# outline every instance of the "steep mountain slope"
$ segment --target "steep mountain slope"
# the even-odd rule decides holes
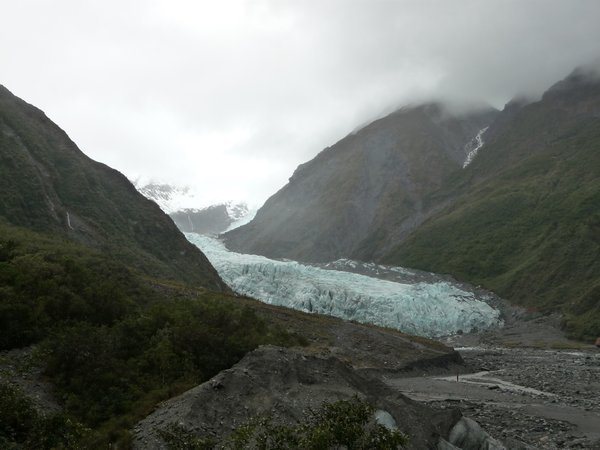
[[[600,81],[579,69],[546,92],[541,101],[517,108],[513,103],[490,128],[488,135],[489,140],[469,167],[455,175],[427,200],[442,205],[449,198],[458,198],[456,202],[428,221],[383,258],[385,262],[452,274],[461,279],[480,284],[513,301],[544,309],[560,309],[567,313],[567,329],[579,338],[591,338],[600,335]]]
[[[155,203],[144,198],[122,174],[85,156],[61,129],[47,118],[43,112],[12,95],[6,88],[0,86],[0,219],[14,225],[67,236],[71,239],[107,252],[115,258],[152,276],[181,280],[217,290],[226,289],[224,284],[203,254],[186,240],[173,223]]]
[[[469,148],[466,144],[490,123],[497,111],[488,108],[477,113],[459,115],[450,113],[437,103],[404,108],[363,128],[324,150],[312,160],[298,167],[286,186],[268,200],[251,223],[225,234],[227,245],[237,251],[308,261],[325,261],[345,257],[370,259],[379,255],[421,223],[430,211],[422,201],[427,194],[438,189],[447,176],[462,166]]]

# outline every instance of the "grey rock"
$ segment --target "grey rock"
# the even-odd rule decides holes
[[[377,423],[391,430],[397,429],[397,424],[393,416],[389,412],[382,410],[377,410],[374,414],[375,419],[376,423]]]
[[[491,437],[488,433],[484,431],[478,423],[467,417],[462,417],[457,423],[450,432],[449,439],[450,443],[463,450],[507,450],[503,444],[497,440]]]
[[[220,373],[214,379],[164,403],[154,412],[134,427],[141,431],[135,435],[134,448],[145,449],[161,449],[165,447],[157,432],[172,423],[180,424],[197,435],[214,436],[222,443],[233,429],[245,423],[252,417],[268,414],[276,424],[294,424],[304,416],[306,411],[318,409],[324,401],[331,402],[356,396],[366,400],[376,408],[378,422],[388,426],[393,426],[410,436],[409,449],[433,448],[437,443],[437,436],[447,436],[451,428],[460,417],[460,412],[454,408],[440,411],[413,402],[392,388],[365,372],[353,368],[334,357],[328,356],[323,357],[298,350],[264,346],[248,354],[231,369]],[[222,385],[221,389],[215,390],[214,385]],[[249,378],[246,371],[254,376]]]
[[[441,437],[438,443],[437,450],[461,450],[460,448],[450,443]]]

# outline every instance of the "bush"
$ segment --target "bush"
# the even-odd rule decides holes
[[[234,297],[203,290],[199,292],[185,286],[166,285],[157,280],[145,278],[104,254],[55,238],[4,225],[0,223],[0,350],[27,346],[36,342],[45,373],[55,386],[68,414],[97,431],[84,446],[102,447],[117,441],[125,448],[131,438],[127,431],[135,422],[148,414],[156,403],[178,394],[206,380],[234,364],[248,352],[262,344],[291,345],[299,343],[298,339],[259,317],[250,309],[239,305]],[[7,442],[30,440],[42,422],[29,423],[37,418],[25,401],[19,402],[25,410],[15,409],[11,421],[5,418],[3,439]],[[55,429],[67,429],[70,423],[66,419]]]
[[[269,417],[257,417],[235,430],[224,447],[231,450],[256,449],[272,450],[279,449],[291,449],[300,448],[308,450],[316,450],[342,448],[346,448],[350,450],[394,450],[405,446],[408,441],[407,436],[397,430],[391,430],[375,422],[373,406],[357,397],[347,400],[342,400],[332,403],[325,402],[318,410],[309,412],[302,422],[294,426],[274,425]]]
[[[80,448],[79,444],[89,431],[77,421],[63,414],[58,413],[45,416],[39,413],[28,398],[17,387],[4,383],[0,383],[0,445],[5,449],[20,448],[49,449],[61,448],[66,449],[75,449]]]

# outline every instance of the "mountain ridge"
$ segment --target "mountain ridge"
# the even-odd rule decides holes
[[[108,252],[118,259],[137,268],[148,275],[180,280],[219,290],[227,289],[204,255],[186,240],[170,219],[163,213],[155,203],[143,197],[121,173],[86,156],[59,126],[51,121],[44,112],[13,95],[7,88],[0,86],[0,216],[8,223],[39,231],[61,235],[83,244]]]
[[[435,129],[438,114],[416,123],[402,109],[351,134],[297,169],[286,186],[267,201],[252,223],[224,235],[226,244],[236,251],[317,262],[345,257],[448,274],[475,285],[481,285],[515,303],[545,312],[558,311],[565,315],[565,327],[572,337],[588,340],[600,335],[600,289],[599,244],[600,166],[600,78],[597,70],[578,69],[549,88],[538,101],[516,98],[483,127],[481,122],[477,156],[465,166],[459,165],[460,146],[455,146],[454,164],[446,165],[433,143],[445,133]],[[405,141],[399,138],[392,142],[398,152],[422,151],[407,165],[397,164],[392,152],[384,153],[386,128],[378,128],[383,123],[392,124],[397,117],[413,126],[403,129]],[[370,197],[371,205],[364,201],[364,192],[369,190],[372,179],[359,175],[370,168],[371,160],[364,153],[379,154],[388,173],[381,169],[376,175],[391,180],[379,194]],[[349,150],[352,140],[362,142],[365,153]],[[360,169],[347,170],[351,162]],[[430,133],[428,137],[418,140],[422,133]],[[410,177],[417,179],[411,186]]]
[[[495,110],[487,110],[460,116],[450,114],[441,105],[433,103],[399,110],[348,135],[332,146],[325,149],[310,161],[299,166],[284,187],[269,199],[250,223],[224,235],[227,245],[237,251],[262,254],[271,257],[284,257],[303,261],[320,262],[346,257],[357,259],[366,259],[382,252],[387,242],[396,239],[394,234],[407,232],[422,220],[423,206],[419,201],[425,193],[435,189],[444,177],[461,166],[466,156],[465,146],[496,114]],[[377,241],[383,242],[378,247],[371,244]]]
[[[212,204],[207,206],[201,206],[201,201],[192,188],[185,186],[178,186],[165,183],[152,182],[144,185],[134,182],[137,190],[147,198],[157,203],[164,212],[168,214],[182,232],[191,232],[203,234],[218,234],[248,222],[252,218],[255,211],[250,209],[245,202],[230,201]]]
[[[498,116],[499,130],[490,129],[492,137],[471,165],[453,178],[436,194],[438,203],[451,196],[460,200],[433,216],[410,236],[382,258],[383,262],[452,274],[462,280],[481,285],[519,304],[547,311],[561,310],[566,316],[564,325],[571,335],[583,339],[593,339],[600,334],[600,266],[598,261],[600,228],[600,183],[598,177],[600,170],[600,80],[577,70],[550,88],[540,100],[508,110],[507,117]]]

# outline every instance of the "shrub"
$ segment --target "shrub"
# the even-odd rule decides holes
[[[407,436],[397,430],[391,430],[375,422],[373,406],[357,397],[347,400],[342,400],[332,403],[325,402],[318,410],[309,412],[302,422],[294,426],[274,425],[270,417],[257,417],[252,419],[246,424],[236,429],[224,447],[231,450],[256,449],[272,450],[279,449],[291,449],[300,448],[308,450],[316,450],[342,448],[346,448],[350,450],[393,450],[405,446],[408,441]]]
[[[4,383],[0,383],[0,443],[2,447],[7,449],[16,448],[54,449],[58,448],[67,449],[75,449],[80,448],[79,444],[89,431],[82,424],[68,416],[60,413],[51,414],[47,416],[40,414],[34,407],[31,401],[17,387]]]

